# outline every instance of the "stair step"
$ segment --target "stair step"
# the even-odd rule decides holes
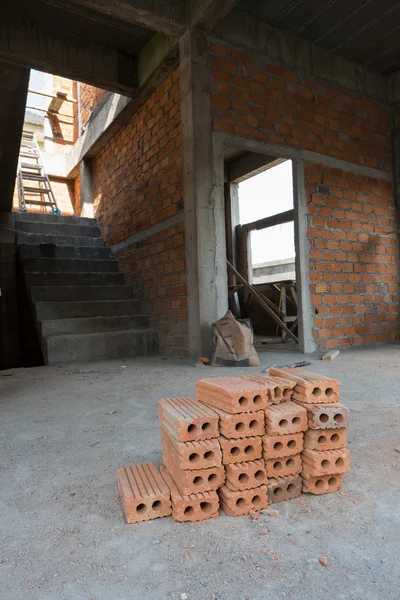
[[[19,247],[20,256],[28,258],[37,258],[78,259],[84,259],[88,260],[95,259],[101,259],[106,260],[111,257],[111,248],[102,247],[60,246],[48,243],[42,243],[39,245],[33,245],[21,244]]]
[[[63,215],[54,215],[47,213],[36,213],[30,212],[28,213],[14,213],[14,220],[19,222],[22,221],[37,222],[61,224],[70,225],[78,225],[92,227],[97,227],[95,218],[89,218],[77,216],[69,215],[61,216]]]
[[[124,277],[122,273],[116,272],[53,272],[49,273],[37,272],[30,272],[25,274],[25,278],[28,285],[35,286],[71,286],[69,285],[85,286],[118,285],[124,284]]]
[[[146,355],[156,351],[156,333],[150,329],[131,329],[124,331],[55,336],[44,338],[43,343],[44,354],[47,359],[48,364],[63,363],[78,361],[90,361],[127,358]]]
[[[130,329],[134,329],[143,328],[148,326],[148,315],[138,314],[136,315],[125,315],[102,317],[72,318],[43,320],[38,322],[40,329],[41,336],[45,337],[57,335],[81,334],[88,333],[95,333],[111,331],[124,331]]]
[[[30,233],[39,233],[57,235],[59,235],[93,237],[99,236],[99,231],[97,227],[93,226],[77,224],[67,224],[62,222],[58,223],[57,221],[49,222],[46,218],[46,221],[37,221],[21,220],[17,219],[15,222],[15,228],[20,231],[24,231]],[[59,218],[63,218],[56,215],[51,215],[56,219]]]
[[[122,285],[116,286],[56,286],[52,287],[48,286],[31,286],[29,290],[31,298],[34,302],[60,302],[83,301],[117,300],[132,299],[132,289],[128,286]]]
[[[104,240],[100,237],[67,236],[66,235],[62,236],[39,233],[30,233],[19,231],[17,234],[17,240],[18,246],[27,245],[52,244],[62,247],[65,246],[92,247],[96,247],[100,248],[105,247]]]
[[[111,259],[107,260],[91,259],[93,260],[79,259],[37,258],[22,258],[24,270],[28,272],[64,272],[118,272],[118,265],[117,261]]]
[[[128,315],[138,314],[140,306],[138,300],[132,299],[127,300],[93,301],[49,302],[35,302],[37,320],[89,317]]]

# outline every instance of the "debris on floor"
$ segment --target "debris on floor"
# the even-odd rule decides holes
[[[330,361],[335,359],[340,353],[340,351],[338,350],[331,350],[322,355],[321,359],[325,361]]]
[[[228,310],[224,317],[212,324],[214,334],[211,366],[232,366],[236,367],[259,366],[260,362],[256,351],[253,344],[254,340],[254,335],[252,325],[250,319],[241,320],[237,320],[232,313]]]
[[[219,507],[230,516],[249,515],[258,521],[258,511],[271,515],[279,515],[278,511],[267,509],[268,505],[298,497],[303,492],[322,494],[338,491],[342,486],[342,474],[350,471],[350,453],[346,446],[346,434],[349,421],[349,411],[339,400],[340,381],[295,368],[270,368],[270,376],[219,377],[199,380],[196,384],[196,398],[161,399],[159,403],[158,414],[162,428],[163,465],[160,470],[153,462],[118,469],[118,485],[127,521],[133,523],[170,515],[178,522],[203,520],[219,517]]]

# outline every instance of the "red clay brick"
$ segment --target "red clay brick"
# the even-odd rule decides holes
[[[189,442],[180,442],[170,435],[166,429],[162,426],[162,438],[163,458],[167,453],[179,468],[196,470],[222,466],[222,457],[220,445],[218,439],[204,440]]]
[[[265,508],[268,506],[267,493],[267,485],[263,485],[252,489],[234,491],[225,486],[224,486],[217,491],[220,499],[220,505],[223,511],[227,514],[233,516],[245,515]]]
[[[339,397],[340,381],[321,375],[309,372],[299,368],[290,369],[286,368],[282,369],[274,368],[270,368],[270,374],[281,377],[285,377],[295,382],[293,398],[305,403],[329,403],[338,402]]]
[[[267,388],[268,398],[268,403],[277,404],[291,399],[295,383],[292,381],[278,377],[251,375],[246,375],[241,378],[253,381],[258,384],[265,386]]]
[[[277,477],[268,480],[268,500],[269,504],[292,499],[301,495],[302,487],[302,480],[300,475],[291,475],[284,477]]]
[[[287,457],[292,455],[297,454],[303,450],[303,433],[294,433],[296,434],[280,435],[266,435],[262,437],[263,447],[263,457],[265,460],[273,458]]]
[[[222,452],[222,461],[224,465],[233,463],[244,462],[262,458],[262,439],[260,436],[256,437],[251,437],[240,439],[229,439],[222,436],[219,439]]]
[[[315,494],[323,494],[331,492],[335,492],[342,488],[342,474],[327,475],[317,476],[313,476],[303,471],[301,474],[302,480],[302,491],[305,492]]]
[[[266,425],[266,433],[269,435],[283,435],[302,432],[307,429],[307,413],[305,409],[299,410],[300,406],[293,402],[289,401],[278,405],[269,406],[265,411]]]
[[[346,449],[318,451],[306,449],[302,451],[303,471],[313,476],[328,475],[349,472],[350,468],[350,452]]]
[[[239,463],[228,464],[225,466],[226,476],[226,486],[233,490],[242,490],[257,487],[266,483],[267,479],[264,461],[260,459],[252,461]]]
[[[126,517],[128,523],[136,523],[170,515],[171,509],[170,492],[158,469],[154,463],[144,463],[118,469],[118,486],[122,502]]]
[[[213,491],[202,493],[198,493],[185,496],[181,494],[167,469],[161,466],[160,471],[162,476],[170,490],[172,506],[172,515],[175,521],[182,522],[190,521],[190,522],[206,520],[212,518],[217,518],[219,515],[219,500],[217,492]]]
[[[225,437],[231,439],[239,439],[249,437],[260,436],[265,433],[265,418],[264,411],[260,411],[249,413],[245,413],[231,414],[213,407],[213,409],[219,417],[219,426],[221,434]]]
[[[304,448],[309,449],[322,451],[332,449],[338,449],[346,447],[347,443],[346,437],[347,429],[310,429],[305,433],[304,440]]]
[[[347,429],[349,424],[349,409],[341,403],[331,404],[325,404],[319,405],[302,403],[298,401],[293,401],[296,403],[307,411],[308,421],[308,428],[313,429]]]
[[[185,398],[167,399],[160,400],[158,407],[158,416],[163,425],[171,435],[181,442],[202,440],[216,438],[219,436],[218,415],[210,408],[192,398],[186,397]]]
[[[278,477],[292,475],[300,473],[302,469],[301,453],[294,455],[286,457],[274,458],[265,460],[265,465],[268,478]]]
[[[266,408],[267,402],[267,390],[259,385],[251,381],[247,381],[241,378],[225,377],[219,377],[215,378],[203,379],[196,382],[196,396],[199,401],[218,408],[232,414],[262,410]]]
[[[200,469],[194,470],[190,469],[181,469],[168,454],[164,454],[164,463],[182,495],[188,495],[198,493],[203,493],[207,491],[212,491],[223,485],[225,481],[225,472],[223,467],[214,467],[206,469]]]

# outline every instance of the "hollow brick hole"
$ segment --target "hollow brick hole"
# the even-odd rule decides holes
[[[241,473],[238,477],[239,482],[243,484],[248,482],[249,480],[249,478],[247,474],[243,473]]]
[[[259,506],[261,504],[261,500],[260,496],[256,495],[252,498],[252,504],[255,506]]]
[[[277,470],[278,471],[282,469],[282,463],[280,461],[276,461],[273,465],[274,470]]]
[[[294,466],[295,463],[294,459],[290,458],[286,460],[286,466],[290,468]]]
[[[214,452],[210,450],[204,453],[204,459],[208,460],[212,460],[214,457]]]
[[[296,448],[297,444],[295,440],[289,440],[287,444],[287,447],[291,449],[292,449]]]
[[[344,418],[342,414],[339,413],[334,415],[334,421],[337,423],[342,423],[344,420]]]
[[[333,394],[334,393],[332,388],[328,387],[325,392],[325,393],[327,397],[331,397]]]
[[[241,497],[236,500],[236,506],[239,507],[244,507],[246,504],[246,502],[244,498]]]
[[[146,513],[147,507],[144,503],[140,503],[136,508],[136,512],[140,514]]]
[[[189,460],[191,463],[195,463],[199,461],[200,457],[199,454],[195,453],[191,453],[189,456]]]
[[[319,416],[319,420],[323,423],[326,423],[329,419],[329,418],[328,414],[324,413],[323,413]]]
[[[202,512],[208,513],[212,510],[212,506],[211,503],[207,502],[201,502],[200,504],[200,508]]]
[[[184,512],[185,515],[190,516],[194,514],[194,509],[193,507],[189,505],[190,506],[185,507]]]
[[[281,397],[281,388],[277,387],[275,387],[274,390],[274,394],[276,399],[280,399]]]
[[[341,467],[344,465],[344,461],[343,458],[339,457],[341,458],[336,459],[335,464],[335,466]]]
[[[258,422],[255,420],[251,420],[249,424],[249,428],[252,429],[256,428],[258,426]]]
[[[199,476],[195,476],[193,480],[193,484],[198,487],[199,486],[201,486],[203,482],[203,478]]]
[[[312,392],[313,396],[317,397],[321,396],[322,392],[322,391],[319,387],[315,387]]]
[[[322,479],[318,479],[315,483],[315,487],[318,489],[322,489],[324,485],[324,481]]]
[[[331,442],[336,443],[339,441],[339,434],[335,433],[336,434],[332,434],[330,438]]]
[[[262,403],[262,399],[261,395],[255,395],[253,399],[253,404],[256,406],[260,406]]]
[[[201,428],[203,432],[209,432],[211,429],[211,424],[208,422],[206,422],[202,424]]]
[[[248,403],[248,399],[242,396],[238,399],[238,402],[241,407],[242,406],[246,406]]]
[[[194,424],[190,424],[187,429],[188,431],[188,433],[196,433],[197,429],[197,426]]]
[[[292,424],[295,425],[299,425],[301,420],[300,419],[299,417],[294,417],[292,420]]]
[[[320,437],[319,435],[317,442],[318,440],[318,444],[324,444],[328,441],[327,440],[326,436],[322,435]]]
[[[246,455],[250,455],[254,453],[254,447],[251,445],[249,445],[245,447],[244,452]]]
[[[258,482],[263,481],[265,479],[265,475],[264,471],[260,470],[259,470],[255,473],[254,477]]]
[[[287,492],[292,493],[295,489],[295,485],[291,483],[287,486]]]
[[[240,450],[239,447],[235,446],[231,448],[230,453],[230,454],[234,456],[238,456],[240,454]]]
[[[326,459],[324,459],[323,461],[322,459],[321,466],[323,469],[327,469],[329,467],[330,463],[330,461]]]
[[[278,487],[274,489],[273,494],[278,497],[282,495],[283,491],[283,489],[279,487]]]
[[[157,512],[159,512],[161,510],[162,506],[162,502],[158,500],[155,500],[152,505],[152,509]]]
[[[283,448],[283,444],[280,442],[276,442],[273,447],[276,450],[281,450]]]
[[[217,479],[217,475],[215,473],[208,475],[208,482],[211,483],[215,482]]]
[[[243,431],[245,428],[245,424],[242,422],[238,422],[235,426],[235,430],[239,432]]]
[[[328,485],[331,486],[332,486],[336,485],[337,481],[335,477],[331,477],[328,481]]]
[[[288,423],[289,422],[285,419],[281,419],[279,422],[279,427],[283,428],[287,427]]]

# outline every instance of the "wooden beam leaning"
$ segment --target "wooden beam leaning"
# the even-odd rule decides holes
[[[298,339],[274,311],[265,301],[252,285],[249,284],[233,266],[228,260],[227,263],[228,268],[233,274],[236,278],[248,291],[257,301],[264,309],[275,321],[295,343],[298,343]]]

